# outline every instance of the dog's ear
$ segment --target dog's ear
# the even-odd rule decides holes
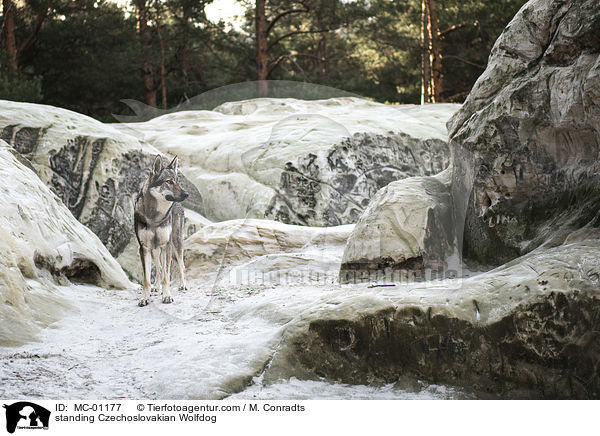
[[[152,167],[152,171],[154,174],[158,174],[162,171],[163,167],[162,159],[160,155],[157,155],[155,159]]]
[[[178,170],[178,158],[176,155],[173,160],[170,163],[167,168],[170,169],[174,170],[176,173]]]

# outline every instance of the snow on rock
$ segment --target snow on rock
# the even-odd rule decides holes
[[[449,168],[436,176],[426,177],[413,177],[390,183],[376,194],[364,211],[349,238],[344,251],[339,280],[343,283],[371,280],[374,272],[383,272],[393,281],[394,271],[421,271],[425,269],[444,271],[451,267],[455,272],[458,265],[448,265],[449,257],[454,253],[455,239],[453,220],[452,201],[450,193],[451,172]]]
[[[207,217],[215,221],[245,218],[270,218],[287,223],[315,226],[339,225],[355,222],[375,192],[392,181],[411,176],[436,174],[447,167],[449,159],[445,123],[460,106],[449,104],[419,106],[409,105],[386,105],[350,97],[313,101],[267,98],[226,103],[211,111],[185,111],[168,114],[143,123],[130,123],[115,126],[120,130],[138,135],[163,152],[180,156],[184,172],[198,188],[203,198]]]
[[[318,380],[300,380],[292,376],[289,380],[283,380],[276,383],[262,384],[258,377],[256,382],[242,392],[231,395],[225,400],[245,400],[249,401],[262,400],[388,400],[439,400],[478,399],[475,395],[458,390],[454,388],[432,384],[418,380],[403,380],[381,386],[371,385],[342,384]]]
[[[308,280],[324,280],[335,281],[341,260],[342,250],[354,225],[347,225],[324,228],[291,225],[269,220],[248,219],[219,222],[206,225],[188,238],[185,243],[186,266],[189,278],[211,276],[219,281],[239,284],[275,282],[291,282],[298,283]]]
[[[127,248],[132,251],[137,243],[133,237],[133,203],[158,151],[151,146],[110,126],[83,115],[50,106],[0,100],[0,138],[9,143],[24,158],[29,161],[39,176],[62,200],[74,216],[97,235],[113,256],[118,256]],[[201,214],[202,210],[201,199],[197,190],[182,176],[182,182],[191,197],[183,204]]]
[[[591,234],[574,235],[563,245],[551,248],[540,248],[497,269],[462,280],[444,280],[421,283],[399,283],[392,287],[369,288],[364,285],[345,285],[341,290],[324,294],[310,306],[298,311],[297,317],[288,324],[281,340],[282,346],[274,355],[264,375],[264,384],[277,383],[292,376],[305,379],[323,379],[333,382],[359,384],[392,382],[402,377],[466,387],[475,392],[485,392],[508,398],[563,398],[600,399],[600,377],[598,370],[600,351],[600,300],[599,261],[600,238]],[[251,317],[253,309],[240,304],[239,310]]]
[[[0,201],[2,208],[0,219],[0,316],[0,344],[16,343],[31,339],[38,326],[46,325],[58,316],[62,309],[68,305],[53,293],[56,283],[66,279],[75,282],[93,283],[109,287],[124,288],[132,286],[122,269],[95,235],[75,218],[62,202],[37,176],[29,167],[18,158],[8,144],[0,140],[0,178],[5,181],[0,189]]]

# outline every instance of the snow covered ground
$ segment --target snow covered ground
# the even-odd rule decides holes
[[[469,397],[458,390],[416,382],[409,386],[398,383],[379,387],[334,384],[323,380],[299,380],[292,375],[273,384],[263,384],[262,374],[279,347],[285,327],[299,318],[306,311],[313,311],[326,300],[333,302],[342,295],[356,293],[352,288],[306,286],[221,288],[196,281],[191,283],[190,290],[175,294],[176,302],[171,305],[161,305],[157,296],[148,308],[137,308],[137,292],[108,290],[91,286],[60,287],[57,297],[71,302],[73,307],[62,319],[41,332],[37,341],[18,347],[0,347],[0,396],[6,398],[82,399],[86,398],[231,399],[257,398],[336,399],[444,399]]]

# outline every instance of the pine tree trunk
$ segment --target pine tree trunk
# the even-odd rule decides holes
[[[317,53],[319,65],[319,70],[320,76],[323,80],[327,75],[327,61],[328,57],[327,48],[327,36],[323,35],[319,43]]]
[[[156,89],[154,81],[154,73],[150,55],[151,49],[151,39],[148,27],[148,21],[146,0],[136,0],[136,3],[138,11],[138,34],[140,39],[142,56],[142,73],[141,71],[145,103],[152,107],[156,107]]]
[[[443,78],[442,69],[442,58],[441,39],[437,14],[437,6],[435,0],[426,0],[428,4],[430,36],[431,40],[431,53],[430,57],[431,61],[432,81],[432,97],[434,102],[442,102],[442,97],[443,86],[442,82]]]
[[[167,110],[167,93],[166,82],[165,59],[165,48],[164,41],[162,37],[161,24],[161,8],[160,1],[157,2],[156,19],[156,25],[157,35],[159,42],[161,59],[160,68],[160,84],[161,88],[162,108]]]
[[[182,9],[182,41],[180,49],[180,65],[183,78],[184,82],[184,95],[187,100],[188,98],[187,93],[189,89],[189,41],[190,10],[189,3],[184,1]]]
[[[9,72],[16,74],[18,70],[18,57],[15,33],[15,16],[16,4],[11,0],[2,0],[4,20],[4,37],[5,45],[8,55],[8,64]]]
[[[327,66],[328,56],[328,51],[327,43],[328,33],[323,33],[320,38],[317,46],[317,50],[316,54],[317,58],[317,70],[320,80],[324,80],[327,75],[328,65]],[[317,29],[321,29],[325,28],[325,23],[323,22],[323,18],[328,11],[324,3],[320,3],[321,8],[317,11],[316,16],[316,21]],[[329,10],[330,13],[334,13],[336,10]]]
[[[266,0],[256,0],[255,18],[256,34],[256,56],[257,70],[258,90],[258,94],[265,97],[268,93],[268,82],[265,81],[268,79],[268,39],[267,30],[268,28],[265,9]]]
[[[421,32],[422,67],[421,82],[421,104],[429,103],[431,100],[431,72],[430,49],[429,17],[428,5],[427,0],[422,0]]]

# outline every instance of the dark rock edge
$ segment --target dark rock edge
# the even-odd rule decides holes
[[[330,319],[312,321],[302,333],[290,339],[289,345],[294,362],[288,362],[293,366],[299,365],[310,374],[335,382],[354,384],[393,383],[404,377],[412,377],[434,383],[450,384],[471,391],[479,398],[528,399],[600,399],[600,299],[575,290],[566,293],[554,292],[528,303],[518,306],[502,319],[487,326],[441,315],[432,315],[432,309],[423,310],[416,307],[392,307],[362,316],[356,320]]]

